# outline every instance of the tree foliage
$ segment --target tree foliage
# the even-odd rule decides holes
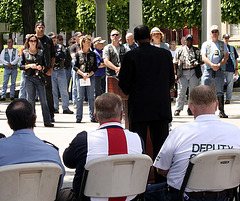
[[[165,0],[160,1],[158,0],[143,0],[143,23],[149,26],[150,27],[155,27],[153,26],[162,27],[176,29],[181,29],[185,27],[191,28],[194,27],[200,27],[201,25],[201,0],[177,0],[179,1]]]
[[[129,14],[129,8],[128,10],[129,1],[123,0],[108,0],[107,5],[107,22],[108,30],[115,28],[119,30],[123,30],[125,31],[127,30],[129,26],[129,22],[128,18]],[[77,3],[78,4],[77,9],[77,16],[79,20],[79,26],[80,30],[89,34],[93,33],[95,31],[96,27],[96,22],[95,18],[96,6],[94,0],[78,0]]]
[[[23,26],[22,19],[22,9],[21,11],[22,4],[21,0],[1,0],[0,3],[0,22],[7,23],[11,24],[10,25],[10,31],[11,33],[15,32],[19,32],[22,33],[22,24]]]
[[[222,21],[224,22],[228,22],[230,24],[239,24],[240,22],[239,7],[240,9],[240,1],[238,0],[232,1],[226,0],[222,0],[221,3],[221,9]]]

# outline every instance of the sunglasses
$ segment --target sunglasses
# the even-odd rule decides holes
[[[113,34],[110,36],[119,36],[119,34]]]
[[[212,33],[218,33],[218,31],[212,31]]]
[[[36,40],[29,40],[29,42],[36,43],[38,41]]]

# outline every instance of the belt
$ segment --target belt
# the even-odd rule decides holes
[[[220,196],[223,196],[228,194],[228,190],[223,190],[225,191],[215,192],[205,192],[207,191],[203,192],[190,192],[186,193],[190,196],[188,197],[197,198],[216,198]]]
[[[217,198],[219,196],[223,196],[228,194],[228,190],[222,190],[224,191],[216,192],[209,192],[205,191],[201,192],[186,192],[186,193],[189,197],[196,198]],[[179,193],[179,190],[174,188],[170,186],[168,186],[168,191],[170,192],[174,192]]]
[[[63,69],[65,68],[57,67],[52,68],[55,70]]]
[[[187,68],[182,70],[189,70],[189,71],[195,68]]]

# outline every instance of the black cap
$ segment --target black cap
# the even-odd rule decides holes
[[[224,34],[222,38],[230,38],[230,35],[228,34]]]
[[[45,25],[43,21],[38,21],[35,23],[35,27],[40,26],[44,26],[45,28]]]
[[[186,35],[185,37],[186,41],[189,37],[190,38],[193,40],[193,36],[190,34]]]

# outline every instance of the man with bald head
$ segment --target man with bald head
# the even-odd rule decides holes
[[[126,42],[128,43],[124,44],[124,45],[126,49],[126,51],[129,51],[134,49],[138,47],[137,43],[134,41],[134,37],[132,33],[127,33],[126,36]]]
[[[190,94],[190,101],[189,105],[194,115],[195,121],[188,124],[181,125],[172,131],[164,143],[153,165],[153,166],[157,168],[158,173],[167,177],[168,190],[167,197],[169,201],[173,201],[177,200],[178,195],[189,161],[189,159],[202,152],[218,149],[230,149],[235,148],[240,149],[240,131],[237,126],[221,121],[215,113],[217,109],[218,102],[215,90],[211,86],[201,85],[203,86],[198,86],[193,89]],[[185,192],[187,197],[192,201],[204,200],[207,201],[223,201],[227,200],[228,193],[225,189],[221,189],[220,192],[189,192]],[[147,192],[147,200],[151,199],[153,194],[149,190],[154,186],[150,186]],[[155,189],[162,189],[163,185],[159,184],[159,186],[155,186]]]

